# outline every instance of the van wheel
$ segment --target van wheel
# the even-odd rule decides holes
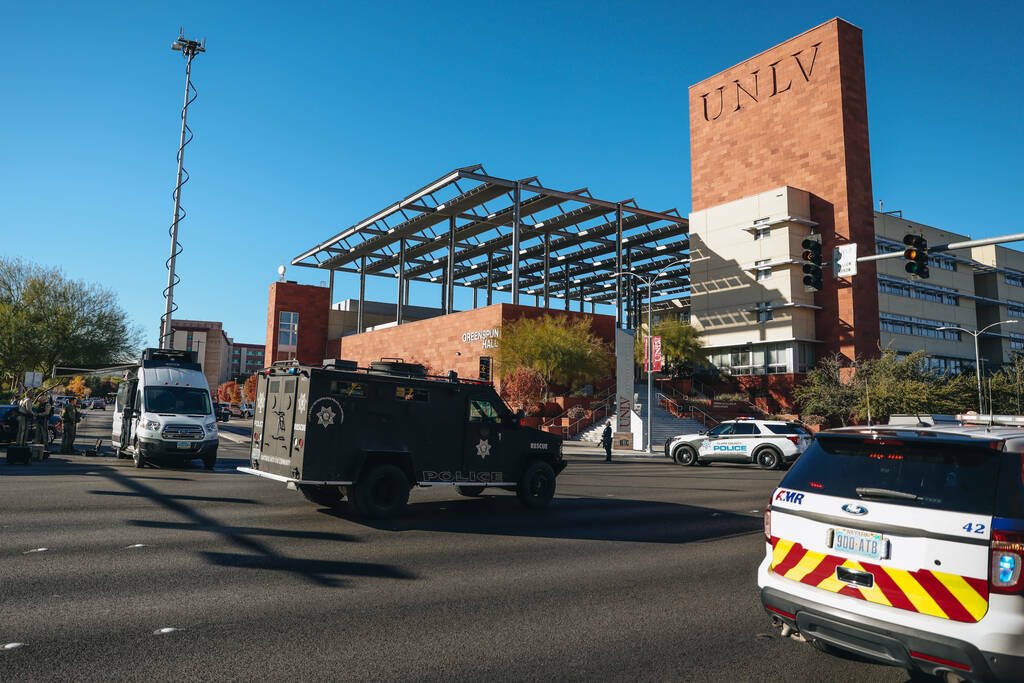
[[[372,468],[363,474],[354,486],[353,502],[358,513],[369,518],[376,519],[392,518],[400,514],[408,502],[410,486],[405,474],[401,469],[394,465],[383,464]]]
[[[486,487],[482,486],[456,486],[457,490],[459,494],[468,497],[477,497],[481,495]]]
[[[332,508],[340,506],[344,498],[343,488],[339,486],[313,485],[300,485],[299,490],[306,499],[315,504]]]
[[[675,462],[682,466],[694,466],[697,462],[697,453],[691,446],[683,445],[676,448],[673,454]]]
[[[756,459],[758,465],[765,470],[776,470],[781,467],[782,459],[778,451],[770,447],[766,447],[757,452]]]
[[[217,458],[217,453],[215,449],[212,453],[205,456],[202,459],[205,470],[214,470]]]
[[[132,455],[135,467],[138,468],[143,468],[145,465],[145,458],[142,452],[141,448],[137,442],[134,443]]]
[[[555,492],[555,472],[548,463],[543,461],[535,461],[526,468],[517,486],[517,495],[524,506],[533,509],[540,509],[545,508],[550,504]]]

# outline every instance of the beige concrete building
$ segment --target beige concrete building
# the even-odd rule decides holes
[[[789,374],[807,372],[815,362],[815,312],[820,309],[814,303],[814,295],[804,291],[801,255],[801,244],[817,224],[810,219],[810,199],[808,193],[791,187],[782,187],[690,214],[691,283],[690,322],[702,333],[712,364],[732,375]]]
[[[975,292],[978,297],[977,302],[978,317],[977,324],[979,328],[1001,321],[1020,319],[1021,323],[995,326],[991,331],[999,335],[981,337],[981,354],[990,364],[998,361],[1007,362],[1017,353],[1024,353],[1024,252],[997,245],[972,248],[972,257],[978,265],[975,271]]]
[[[215,392],[219,385],[231,379],[231,357],[232,341],[224,332],[222,323],[213,321],[179,320],[174,319],[171,325],[173,334],[171,348],[183,350],[197,351],[197,356],[210,387]]]

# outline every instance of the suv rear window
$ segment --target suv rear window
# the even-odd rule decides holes
[[[948,442],[891,439],[883,441],[853,437],[819,435],[815,443],[795,464],[781,483],[782,487],[827,495],[917,507],[992,515],[1003,453],[992,448],[957,444]]]
[[[774,424],[765,424],[764,427],[774,434],[781,435],[806,435],[807,431],[800,428],[795,425],[783,424],[784,425]]]

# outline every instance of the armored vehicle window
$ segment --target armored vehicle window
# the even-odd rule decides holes
[[[290,379],[285,381],[284,385],[284,389],[285,393],[293,393],[295,389],[295,379]]]
[[[751,435],[759,433],[756,427],[753,423],[739,423],[734,425],[733,430],[729,433],[737,435]]]
[[[499,419],[499,415],[497,409],[490,402],[483,400],[471,400],[469,407],[469,422],[497,423]]]
[[[279,392],[280,382],[275,380],[269,383],[269,393],[274,393]]]
[[[330,393],[336,395],[340,395],[344,397],[366,397],[366,387],[364,383],[333,380],[330,386]]]
[[[400,400],[422,402],[427,402],[429,399],[429,394],[428,390],[421,388],[398,386],[396,388],[396,399]]]

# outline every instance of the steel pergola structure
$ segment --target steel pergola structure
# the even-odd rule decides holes
[[[634,279],[615,275],[626,270],[649,276],[680,258],[688,260],[669,269],[654,287],[654,309],[689,307],[688,222],[675,208],[662,212],[641,209],[634,200],[610,201],[594,198],[586,188],[566,192],[543,186],[536,177],[514,180],[487,175],[480,164],[454,170],[295,257],[290,264],[329,271],[332,292],[335,271],[359,274],[358,329],[362,329],[366,276],[388,277],[397,280],[397,323],[401,324],[411,281],[440,284],[440,308],[445,314],[453,312],[454,286],[472,287],[475,308],[479,289],[484,291],[486,304],[491,305],[494,291],[510,294],[512,303],[518,304],[523,294],[533,295],[537,304],[551,309],[553,299],[560,299],[566,311],[575,300],[582,312],[585,302],[614,305],[617,326],[636,327],[642,300]]]

